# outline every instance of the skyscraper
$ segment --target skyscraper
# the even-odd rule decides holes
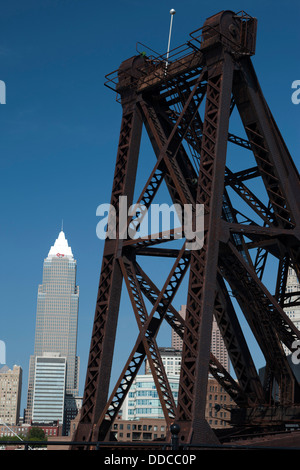
[[[61,424],[64,420],[65,387],[66,369],[66,358],[60,357],[60,353],[44,353],[44,356],[36,356],[34,386],[32,419],[33,423],[59,421]]]
[[[229,356],[217,323],[213,316],[212,328],[211,345],[211,351],[218,360],[229,373],[230,363]],[[174,349],[182,350],[183,341],[173,329],[171,335],[171,344]],[[185,319],[186,313],[186,305],[182,305],[178,313]]]
[[[176,349],[178,350],[182,350],[183,345],[183,341],[177,333],[172,329],[171,332],[171,346]],[[181,305],[179,312],[179,313],[184,320],[185,320],[186,314],[186,305]]]
[[[78,393],[79,359],[76,354],[77,350],[77,330],[79,295],[79,289],[76,283],[76,275],[77,263],[62,229],[43,264],[43,282],[38,288],[36,323],[34,355],[30,357],[26,421],[30,423],[32,417],[34,382],[36,357],[42,356],[46,353],[60,353],[60,356],[66,358],[66,403],[70,403],[70,399],[77,397]]]

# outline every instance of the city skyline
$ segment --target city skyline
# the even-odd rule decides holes
[[[6,344],[6,363],[11,369],[15,363],[23,368],[23,383],[21,413],[26,404],[28,365],[34,342],[36,302],[36,290],[41,278],[41,262],[59,231],[62,221],[78,262],[78,280],[81,290],[78,336],[78,354],[81,358],[80,395],[83,391],[102,255],[103,243],[96,235],[96,209],[100,203],[109,203],[121,116],[121,109],[112,91],[103,86],[105,74],[117,69],[122,61],[136,54],[136,42],[140,41],[162,54],[166,50],[169,24],[169,8],[174,7],[176,11],[171,48],[188,41],[190,32],[200,27],[208,16],[228,7],[227,2],[220,0],[204,6],[195,1],[189,1],[189,9],[176,0],[168,6],[156,1],[147,7],[147,16],[135,1],[102,6],[95,1],[57,4],[34,1],[25,4],[19,0],[15,0],[1,7],[3,21],[0,48],[2,64],[1,78],[7,85],[7,102],[1,109],[1,160],[3,201],[1,244],[4,248],[0,273],[2,289],[1,309],[2,317],[0,339]],[[270,6],[254,1],[243,6],[249,14],[258,18],[257,52],[254,58],[255,67],[268,102],[296,164],[299,147],[297,132],[300,107],[291,102],[291,83],[300,76],[297,59],[298,26],[297,5],[286,5],[284,9],[278,0]],[[122,359],[126,354],[130,336],[135,337],[135,324],[129,332],[128,321],[135,323],[129,302],[124,293],[121,324],[117,340],[116,377],[123,366]],[[160,345],[169,345],[170,331],[162,329]],[[177,308],[186,303],[186,297],[180,295],[173,304]],[[240,2],[232,0],[230,8],[240,11]],[[285,58],[285,67],[278,66],[278,56]],[[126,328],[127,338],[121,338],[122,328]],[[259,353],[257,359],[259,365],[264,365]],[[149,152],[149,166],[154,158]],[[283,30],[284,34],[274,34]]]

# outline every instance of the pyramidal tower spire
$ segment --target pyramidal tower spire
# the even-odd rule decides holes
[[[68,245],[68,241],[65,236],[65,234],[63,230],[63,221],[62,224],[61,230],[53,246],[52,245],[48,254],[48,259],[51,258],[55,257],[64,258],[64,257],[73,259],[73,255],[71,247]]]

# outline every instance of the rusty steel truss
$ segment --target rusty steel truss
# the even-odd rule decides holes
[[[275,407],[297,414],[299,399],[299,384],[284,350],[285,345],[292,353],[294,341],[300,340],[300,333],[283,309],[296,301],[286,291],[287,270],[292,267],[300,279],[300,204],[299,175],[263,95],[251,61],[255,51],[257,20],[242,12],[223,11],[207,19],[203,27],[191,34],[188,42],[171,53],[167,63],[164,56],[139,54],[123,62],[117,72],[108,76],[106,85],[115,90],[122,107],[122,118],[111,198],[111,204],[117,209],[116,226],[119,227],[119,196],[127,196],[128,205],[133,204],[142,128],[146,128],[155,156],[152,170],[145,178],[145,184],[136,203],[149,209],[162,184],[166,185],[171,201],[179,206],[200,204],[204,206],[204,226],[203,247],[189,250],[183,237],[181,247],[169,248],[175,238],[175,230],[139,238],[106,237],[105,243],[81,414],[74,441],[109,441],[111,427],[144,360],[148,359],[167,425],[176,423],[180,426],[179,443],[212,443],[218,440],[205,419],[206,393],[209,373],[216,378],[229,394],[244,420],[265,423]],[[126,286],[138,327],[138,336],[121,374],[109,397],[109,388],[122,285]],[[165,320],[183,340],[181,371],[177,403],[174,398],[160,355],[156,339],[161,325]],[[155,262],[157,256],[174,260],[162,288],[144,271],[140,258],[146,256]],[[211,336],[213,315],[216,320],[228,352],[235,376],[227,372],[211,351]],[[240,319],[241,311],[266,361],[264,380],[260,380]],[[185,320],[180,316],[173,301],[185,275],[188,276]],[[244,136],[240,137],[230,132],[230,123],[234,113],[239,117]],[[126,227],[138,228],[144,215],[143,211],[128,218]],[[268,275],[275,283],[266,283],[264,277],[270,258],[273,263]]]

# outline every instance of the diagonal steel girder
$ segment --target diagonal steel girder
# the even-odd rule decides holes
[[[174,420],[176,407],[172,391],[171,390],[166,372],[162,362],[156,341],[151,329],[147,329],[145,333],[142,337],[143,346],[147,357],[156,388],[161,404],[163,412],[167,425],[170,426],[171,422]],[[133,310],[135,314],[140,334],[142,334],[144,325],[148,319],[148,315],[144,300],[137,279],[134,266],[132,261],[124,257],[119,260],[132,305]]]
[[[188,268],[190,257],[186,253],[185,246],[183,246],[171,269],[163,288],[159,292],[150,314],[145,316],[143,325],[141,329],[133,349],[114,388],[110,398],[107,402],[99,419],[95,424],[94,433],[95,438],[104,439],[108,432],[118,412],[122,405],[130,387],[138,371],[146,356],[145,341],[147,337],[150,341],[154,341],[166,312],[176,293]],[[153,367],[155,378],[157,377],[156,372]],[[168,388],[167,382],[165,379],[166,388]],[[148,352],[148,358],[152,355]],[[159,316],[155,316],[156,311]]]

